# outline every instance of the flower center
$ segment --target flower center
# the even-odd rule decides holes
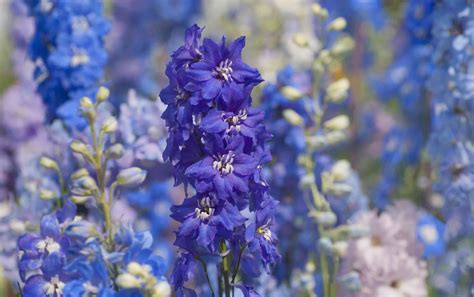
[[[234,158],[234,154],[230,152],[229,153],[222,156],[218,156],[214,162],[213,163],[213,168],[221,173],[221,175],[226,175],[233,172],[234,169],[233,164]]]
[[[46,251],[49,253],[57,252],[60,250],[60,246],[53,238],[47,237],[46,238],[40,241],[36,244],[36,248],[41,252],[43,253]]]
[[[258,228],[257,229],[257,233],[261,235],[266,240],[270,242],[272,238],[272,232],[267,225],[263,226],[262,226]]]
[[[52,277],[50,281],[46,283],[43,287],[43,290],[46,295],[51,297],[54,296],[58,297],[63,296],[62,291],[62,290],[65,286],[65,285],[59,278],[57,274],[56,276]]]
[[[178,86],[177,85],[175,89],[177,96],[176,94],[175,100],[179,102],[186,101],[188,98],[188,96],[184,89],[183,89]]]
[[[232,80],[232,73],[233,71],[232,66],[231,68],[233,62],[231,60],[227,59],[226,59],[222,61],[221,61],[219,65],[214,69],[212,73],[217,77],[221,79],[223,79],[228,82]]]
[[[247,119],[248,115],[247,110],[241,110],[237,113],[239,114],[236,114],[227,118],[226,121],[231,127],[227,130],[227,132],[232,131],[230,130],[234,129],[238,132],[240,132],[240,127],[242,122],[243,122]]]
[[[429,244],[433,244],[437,242],[438,238],[438,233],[436,229],[433,225],[425,225],[420,228],[420,234],[424,241],[428,243]]]
[[[89,63],[90,59],[89,55],[87,53],[84,49],[75,48],[74,50],[73,48],[73,55],[71,58],[70,62],[71,66],[75,67],[81,65]]]
[[[210,198],[211,197],[204,197],[199,201],[199,205],[195,210],[196,217],[200,219],[201,220],[205,220],[212,216],[215,210],[214,207],[213,203]]]

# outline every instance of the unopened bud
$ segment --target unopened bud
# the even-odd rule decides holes
[[[319,245],[320,250],[327,254],[332,254],[333,250],[333,245],[330,239],[326,237],[321,237],[318,242],[318,247]]]
[[[331,173],[335,181],[343,181],[348,179],[351,171],[351,167],[350,163],[346,160],[338,160],[332,167],[331,169]]]
[[[323,19],[326,19],[328,15],[328,11],[324,8],[319,5],[320,4],[314,3],[311,8],[314,15]]]
[[[83,168],[76,170],[71,176],[71,180],[76,180],[86,176],[89,176],[89,173],[87,169]]]
[[[350,86],[350,81],[346,78],[342,78],[332,83],[328,86],[326,90],[327,98],[330,102],[338,103],[347,98]]]
[[[106,150],[106,156],[108,159],[115,160],[119,159],[123,156],[124,152],[124,148],[122,144],[118,143],[113,145]]]
[[[118,123],[115,117],[108,117],[104,122],[101,129],[103,132],[108,134],[112,133],[116,131],[118,126]]]
[[[96,98],[97,102],[101,103],[105,101],[109,98],[110,94],[110,90],[107,88],[102,86],[102,87],[99,88],[96,94]]]
[[[283,111],[283,115],[286,120],[291,124],[295,126],[301,126],[304,124],[304,120],[298,113],[291,109],[286,109]]]
[[[330,227],[334,225],[336,223],[337,219],[336,215],[333,212],[329,211],[314,211],[310,213],[310,216],[314,217],[317,223],[321,225],[326,227]]]
[[[291,100],[294,100],[302,98],[305,95],[297,89],[293,87],[289,86],[283,86],[285,87],[281,88],[281,93],[287,98]]]
[[[44,190],[40,190],[40,199],[45,200],[52,200],[57,198],[56,192],[50,190],[42,189]]]
[[[324,127],[329,130],[344,130],[348,128],[350,123],[348,116],[344,115],[339,115],[325,122],[324,123]]]
[[[342,257],[346,255],[347,253],[348,245],[347,241],[338,241],[333,244],[333,248],[336,254],[340,257]]]
[[[129,289],[135,288],[139,288],[141,287],[141,283],[139,279],[132,275],[128,273],[123,273],[118,276],[115,281],[118,286],[122,288]]]
[[[168,297],[172,295],[172,291],[171,287],[167,281],[164,281],[160,280],[153,288],[152,292],[152,296],[155,297],[159,297],[163,296],[164,297]]]
[[[139,185],[145,180],[146,176],[146,171],[141,169],[137,167],[133,167],[131,168],[125,169],[121,171],[120,172],[117,177],[117,184],[120,186],[130,187],[134,187]]]
[[[127,270],[130,274],[135,275],[140,275],[143,271],[143,267],[139,264],[136,262],[130,262],[127,266]]]
[[[80,102],[80,107],[84,110],[88,110],[94,108],[94,105],[92,101],[89,97],[83,97]]]
[[[341,55],[346,53],[350,51],[354,48],[355,44],[353,39],[351,37],[347,36],[342,36],[344,37],[339,38],[334,44],[331,49],[331,52],[335,55]]]
[[[83,154],[89,154],[89,151],[87,145],[82,142],[77,140],[73,140],[70,145],[71,150],[76,153]]]
[[[84,204],[89,200],[91,199],[91,196],[85,196],[75,195],[71,195],[70,197],[72,202],[79,205]]]
[[[293,40],[293,41],[297,46],[302,47],[307,47],[309,46],[309,42],[306,36],[305,37],[302,33],[298,33],[294,35]]]
[[[339,17],[335,19],[328,25],[328,30],[331,30],[338,31],[342,30],[346,28],[347,24],[346,20],[342,17]]]
[[[40,162],[39,160],[41,166],[47,169],[55,170],[59,170],[59,167],[56,161],[48,157],[43,156],[43,157],[40,158]]]

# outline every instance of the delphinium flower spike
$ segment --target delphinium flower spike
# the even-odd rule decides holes
[[[83,126],[76,112],[80,99],[84,96],[92,96],[97,89],[97,84],[102,75],[107,56],[104,46],[104,38],[109,28],[109,24],[103,15],[102,1],[96,0],[91,1],[61,0],[29,0],[24,2],[29,6],[30,14],[34,17],[36,28],[30,47],[30,55],[36,66],[34,76],[38,83],[38,91],[47,107],[49,119],[53,119],[59,116],[71,127],[76,128]]]
[[[163,276],[165,264],[162,258],[154,254],[152,248],[153,238],[149,232],[136,232],[131,228],[114,224],[112,220],[111,209],[118,188],[136,187],[142,183],[146,177],[146,172],[138,167],[123,168],[115,177],[109,169],[111,161],[121,157],[123,152],[120,143],[111,143],[119,124],[113,115],[102,119],[98,115],[109,95],[109,91],[102,86],[96,94],[94,102],[86,96],[80,102],[81,113],[88,123],[90,141],[75,139],[70,144],[70,149],[83,159],[83,167],[78,169],[70,176],[66,193],[58,199],[60,203],[56,210],[42,218],[39,233],[27,233],[18,239],[20,277],[24,283],[21,288],[24,296],[149,296],[166,297],[171,295],[171,288]],[[59,167],[58,162],[48,158],[41,158],[41,165],[56,172]],[[78,212],[74,202],[82,204],[87,201],[87,211]]]
[[[474,284],[473,280],[474,266],[472,255],[474,228],[474,124],[474,94],[472,81],[474,70],[474,58],[473,54],[474,44],[474,2],[462,0],[440,1],[436,3],[434,15],[433,34],[434,55],[432,55],[435,70],[431,73],[429,85],[433,95],[432,120],[428,149],[434,169],[431,205],[440,211],[446,223],[445,237],[447,241],[448,255],[439,258],[434,268],[435,273],[432,278],[432,285],[444,296],[467,296],[473,292]],[[467,256],[466,251],[471,248],[471,257]]]
[[[312,10],[318,19],[318,37],[321,47],[317,49],[308,48],[313,37],[298,33],[294,37],[295,44],[312,51],[313,59],[312,68],[298,71],[293,67],[288,67],[279,73],[276,85],[269,85],[263,92],[263,101],[267,114],[270,130],[275,136],[271,143],[275,155],[270,174],[270,181],[274,188],[273,194],[282,200],[282,210],[278,217],[284,221],[278,229],[281,238],[290,238],[281,242],[285,252],[285,261],[278,272],[278,278],[289,279],[294,283],[292,291],[299,294],[331,296],[335,293],[337,269],[341,249],[346,243],[351,226],[346,225],[348,220],[367,207],[367,199],[361,191],[359,179],[347,160],[333,161],[329,154],[329,150],[347,139],[347,133],[350,123],[348,116],[340,113],[337,108],[348,97],[350,84],[348,78],[332,75],[340,72],[343,57],[352,49],[353,43],[350,37],[340,31],[347,25],[343,18],[330,18],[327,10],[318,4],[313,4]],[[315,232],[308,232],[308,226],[314,226]],[[314,242],[319,242],[316,248]]]
[[[261,265],[267,269],[280,258],[276,248],[277,239],[273,231],[274,215],[278,203],[268,193],[268,186],[261,174],[262,166],[271,159],[265,143],[269,136],[263,124],[263,113],[258,109],[252,107],[250,94],[254,86],[263,81],[259,72],[242,61],[242,50],[245,45],[245,38],[241,37],[228,44],[225,38],[219,43],[206,38],[201,42],[202,29],[195,25],[186,30],[185,44],[174,52],[166,70],[170,83],[160,94],[161,100],[168,106],[163,115],[169,132],[164,158],[173,164],[177,184],[184,183],[186,187],[191,186],[192,196],[186,198],[182,205],[172,206],[172,217],[181,223],[175,243],[182,251],[177,261],[171,280],[179,296],[196,293],[184,286],[186,281],[190,280],[197,265],[201,265],[208,281],[211,295],[228,296],[237,288],[247,293],[257,294],[252,287],[252,277]],[[208,258],[218,264],[217,288],[213,288],[214,277],[208,275]],[[250,267],[244,264],[253,259]],[[237,277],[242,269],[240,282]]]

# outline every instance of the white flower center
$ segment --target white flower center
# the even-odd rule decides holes
[[[205,220],[207,219],[214,214],[215,209],[210,197],[204,197],[199,201],[199,205],[195,210],[196,217],[200,219],[201,220]]]
[[[438,239],[438,233],[436,229],[433,225],[423,225],[420,229],[420,234],[423,240],[429,244],[431,244],[435,243]]]
[[[91,293],[93,296],[97,295],[99,290],[98,289],[96,286],[92,285],[93,284],[89,281],[83,284],[84,291],[83,296],[85,297],[90,296]]]
[[[213,74],[219,78],[226,80],[228,82],[232,80],[232,73],[233,71],[232,66],[231,68],[233,62],[231,60],[227,59],[221,61],[219,65],[212,71]]]
[[[53,7],[53,3],[49,0],[41,0],[40,5],[40,10],[45,13],[46,13],[50,12]]]
[[[229,153],[222,156],[218,156],[214,162],[213,163],[213,167],[214,169],[220,171],[221,175],[226,175],[233,172],[234,169],[233,164],[234,158],[234,154],[230,152]]]
[[[90,59],[89,55],[87,53],[84,49],[75,48],[74,50],[73,48],[73,55],[70,62],[71,66],[75,67],[81,65],[89,63]]]
[[[238,132],[240,132],[240,127],[242,122],[246,120],[248,116],[247,110],[243,109],[245,110],[240,110],[236,115],[226,118],[227,124],[228,122],[231,127],[226,131],[228,132],[234,129]]]
[[[56,275],[48,282],[43,286],[43,290],[46,295],[50,297],[54,296],[59,297],[63,296],[62,291],[62,290],[65,286],[65,284],[59,279],[58,275]]]
[[[47,237],[46,238],[40,241],[36,244],[36,248],[41,252],[43,253],[46,251],[49,253],[57,252],[60,250],[60,246],[53,238]]]
[[[72,20],[72,25],[73,31],[78,32],[86,32],[89,28],[89,23],[86,17],[82,16],[77,16],[79,17],[74,17]]]
[[[265,240],[266,240],[270,242],[272,238],[272,232],[267,225],[263,226],[262,226],[258,228],[257,229],[257,233],[263,236]]]

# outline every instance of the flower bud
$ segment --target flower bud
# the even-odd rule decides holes
[[[115,117],[108,117],[104,122],[101,129],[103,132],[109,134],[115,132],[117,129],[118,123]]]
[[[317,223],[323,226],[328,227],[332,226],[336,223],[337,219],[336,215],[333,212],[329,211],[314,211],[310,213],[310,216],[314,217]]]
[[[324,8],[319,5],[321,4],[316,3],[312,5],[311,9],[314,15],[321,18],[322,19],[326,19],[328,15],[328,11]]]
[[[70,147],[73,152],[78,153],[82,155],[87,154],[89,154],[89,151],[87,145],[82,142],[77,140],[73,140],[70,145]]]
[[[93,197],[90,196],[85,196],[75,195],[71,195],[70,198],[73,203],[79,205],[85,204],[85,203]]]
[[[301,126],[304,124],[304,120],[298,113],[291,109],[286,109],[283,111],[283,115],[286,120],[291,124],[295,126]]]
[[[117,177],[117,184],[120,186],[130,187],[134,187],[139,185],[145,180],[146,176],[146,171],[141,169],[137,167],[133,167],[127,169],[121,170]]]
[[[333,250],[333,245],[330,239],[326,237],[319,238],[318,245],[321,251],[328,254],[332,254]]]
[[[351,170],[351,166],[349,162],[346,160],[337,160],[339,161],[335,162],[331,169],[331,173],[335,181],[344,181],[348,179],[350,175]]]
[[[118,286],[122,288],[129,289],[135,288],[139,288],[141,287],[141,283],[139,279],[138,279],[134,276],[128,273],[123,273],[118,276],[115,281]]]
[[[158,283],[153,287],[152,292],[152,297],[168,297],[172,295],[172,291],[171,287],[168,282],[164,281],[158,281]]]
[[[112,160],[116,160],[121,158],[124,154],[124,148],[122,144],[118,143],[117,143],[108,148],[105,153],[107,158]]]
[[[285,87],[281,88],[281,93],[287,98],[291,100],[294,100],[302,98],[305,95],[299,91],[299,90],[293,87],[289,86],[283,86]]]
[[[94,118],[95,116],[94,104],[93,103],[89,97],[83,97],[80,102],[80,107],[81,111],[85,116],[90,118]]]
[[[348,245],[347,241],[338,241],[333,244],[334,251],[339,257],[342,257],[346,255],[347,253]]]
[[[324,127],[329,130],[344,130],[348,128],[350,123],[350,121],[347,115],[339,115],[329,120],[324,123]]]
[[[341,55],[346,53],[350,51],[354,48],[355,44],[353,39],[351,37],[347,36],[342,36],[344,37],[339,38],[334,44],[331,49],[331,52],[335,55]]]
[[[293,42],[298,46],[304,48],[309,46],[309,42],[306,36],[305,37],[302,33],[298,33],[293,36]]]
[[[342,101],[347,98],[349,89],[350,87],[350,83],[348,79],[346,78],[342,78],[332,83],[328,86],[326,90],[327,98],[330,102],[338,103]]]
[[[347,138],[346,134],[342,131],[335,130],[337,131],[331,131],[325,134],[325,145],[334,145],[339,143],[347,139]]]
[[[41,166],[47,169],[55,170],[59,170],[59,167],[56,161],[48,157],[44,156],[40,158],[40,162],[39,160]]]
[[[342,30],[346,28],[347,24],[346,20],[342,17],[339,17],[335,19],[328,25],[328,30],[331,30],[338,31]]]
[[[98,90],[96,94],[96,98],[97,102],[101,103],[105,101],[109,98],[110,94],[110,90],[108,88],[101,86]]]
[[[85,96],[81,99],[80,104],[81,109],[86,110],[88,110],[94,108],[94,105],[91,99],[90,98]]]
[[[76,180],[86,176],[89,176],[89,173],[87,169],[83,168],[76,170],[71,176],[71,180]]]
[[[44,190],[40,190],[40,199],[45,200],[52,200],[57,198],[57,196],[56,192],[50,190],[42,189]]]
[[[138,275],[142,274],[143,270],[143,267],[139,264],[136,262],[130,262],[127,266],[127,270],[130,274],[134,275]]]

